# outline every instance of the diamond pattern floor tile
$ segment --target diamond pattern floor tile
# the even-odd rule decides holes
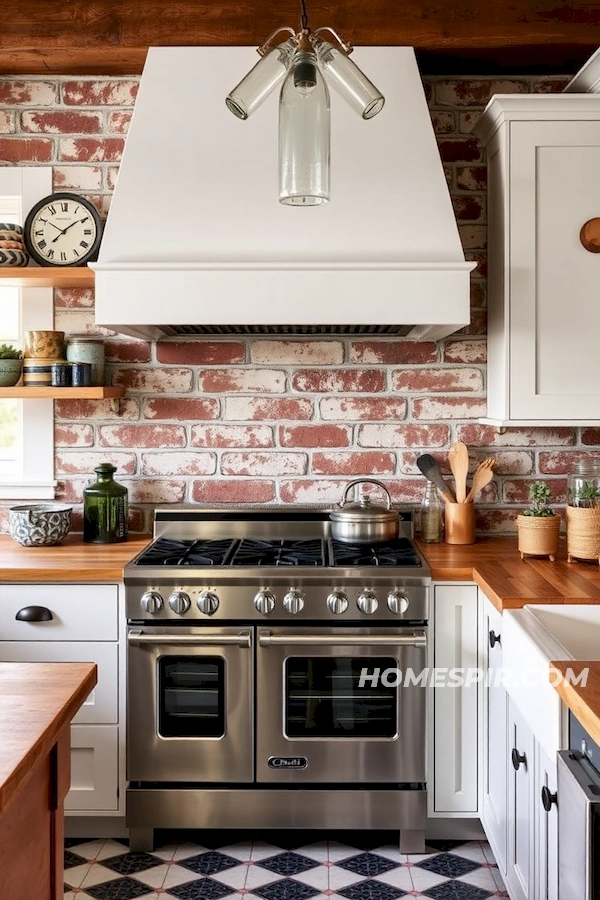
[[[369,851],[364,853],[338,862],[337,865],[365,877],[373,877],[388,871],[398,866],[399,864]]]
[[[483,841],[432,841],[421,855],[402,855],[389,832],[342,832],[334,836],[347,838],[347,842],[327,839],[330,835],[311,832],[264,832],[257,834],[262,840],[251,840],[242,832],[224,832],[222,846],[216,837],[220,832],[164,832],[157,833],[157,848],[149,853],[131,853],[126,839],[68,839],[65,843],[65,900],[192,900],[373,900],[396,900],[408,895],[413,900],[485,900],[505,896],[503,883],[489,846]]]
[[[310,869],[318,866],[318,862],[293,851],[288,851],[269,857],[258,862],[258,865],[270,871],[282,876],[290,876],[297,875]]]

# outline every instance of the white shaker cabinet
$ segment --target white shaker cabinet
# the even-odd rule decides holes
[[[508,707],[508,817],[509,825],[508,832],[507,883],[511,900],[534,900],[534,847],[535,843],[533,797],[533,787],[535,760],[534,741],[530,728],[513,701],[509,698]]]
[[[119,638],[125,617],[119,606],[119,587],[115,584],[1,584],[0,589],[0,660],[38,662],[95,662],[98,668],[98,683],[75,717],[71,726],[71,788],[64,805],[68,815],[113,816],[123,812],[124,784],[124,647]]]
[[[600,419],[600,381],[597,376],[597,335],[600,330],[600,306],[596,297],[600,276],[600,254],[586,250],[579,237],[583,224],[600,216],[600,95],[497,95],[491,100],[474,130],[488,150],[488,408],[486,421],[496,425],[597,423]]]
[[[436,815],[473,817],[478,813],[478,696],[479,686],[476,680],[466,681],[460,686],[451,686],[457,677],[478,666],[478,605],[477,588],[473,583],[435,584],[433,591],[433,657],[431,661],[440,679],[440,686],[430,687],[430,725],[433,731],[431,771],[433,775],[433,790],[429,792],[431,814]],[[455,677],[450,670],[458,670]]]
[[[481,689],[481,786],[480,803],[482,824],[501,873],[506,878],[507,864],[507,790],[508,780],[507,757],[507,720],[508,698],[503,682],[502,661],[502,615],[480,590],[479,594],[481,627],[480,640],[480,664],[484,678]]]

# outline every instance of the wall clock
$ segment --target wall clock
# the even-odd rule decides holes
[[[102,224],[98,211],[90,201],[76,194],[63,192],[58,192],[45,197],[33,206],[26,218],[24,228],[24,236],[25,244],[30,255],[41,266],[81,266],[97,258],[102,234]]]

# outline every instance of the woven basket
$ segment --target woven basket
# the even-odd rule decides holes
[[[518,549],[523,559],[526,555],[537,556],[549,556],[553,562],[558,551],[559,539],[560,519],[558,515],[540,517],[517,515],[518,539]]]
[[[571,558],[582,559],[600,559],[600,508],[580,508],[567,506],[567,548],[568,562]]]

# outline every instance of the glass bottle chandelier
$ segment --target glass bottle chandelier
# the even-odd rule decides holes
[[[312,32],[309,27],[305,0],[301,0],[300,30],[296,33],[292,27],[279,28],[257,49],[261,58],[225,99],[226,105],[232,113],[242,120],[246,120],[282,81],[279,103],[279,201],[290,206],[313,206],[328,202],[330,198],[330,104],[327,81],[341,94],[353,109],[365,119],[373,118],[384,106],[384,96],[349,57],[353,47],[347,42],[342,40],[332,28],[324,27]]]

